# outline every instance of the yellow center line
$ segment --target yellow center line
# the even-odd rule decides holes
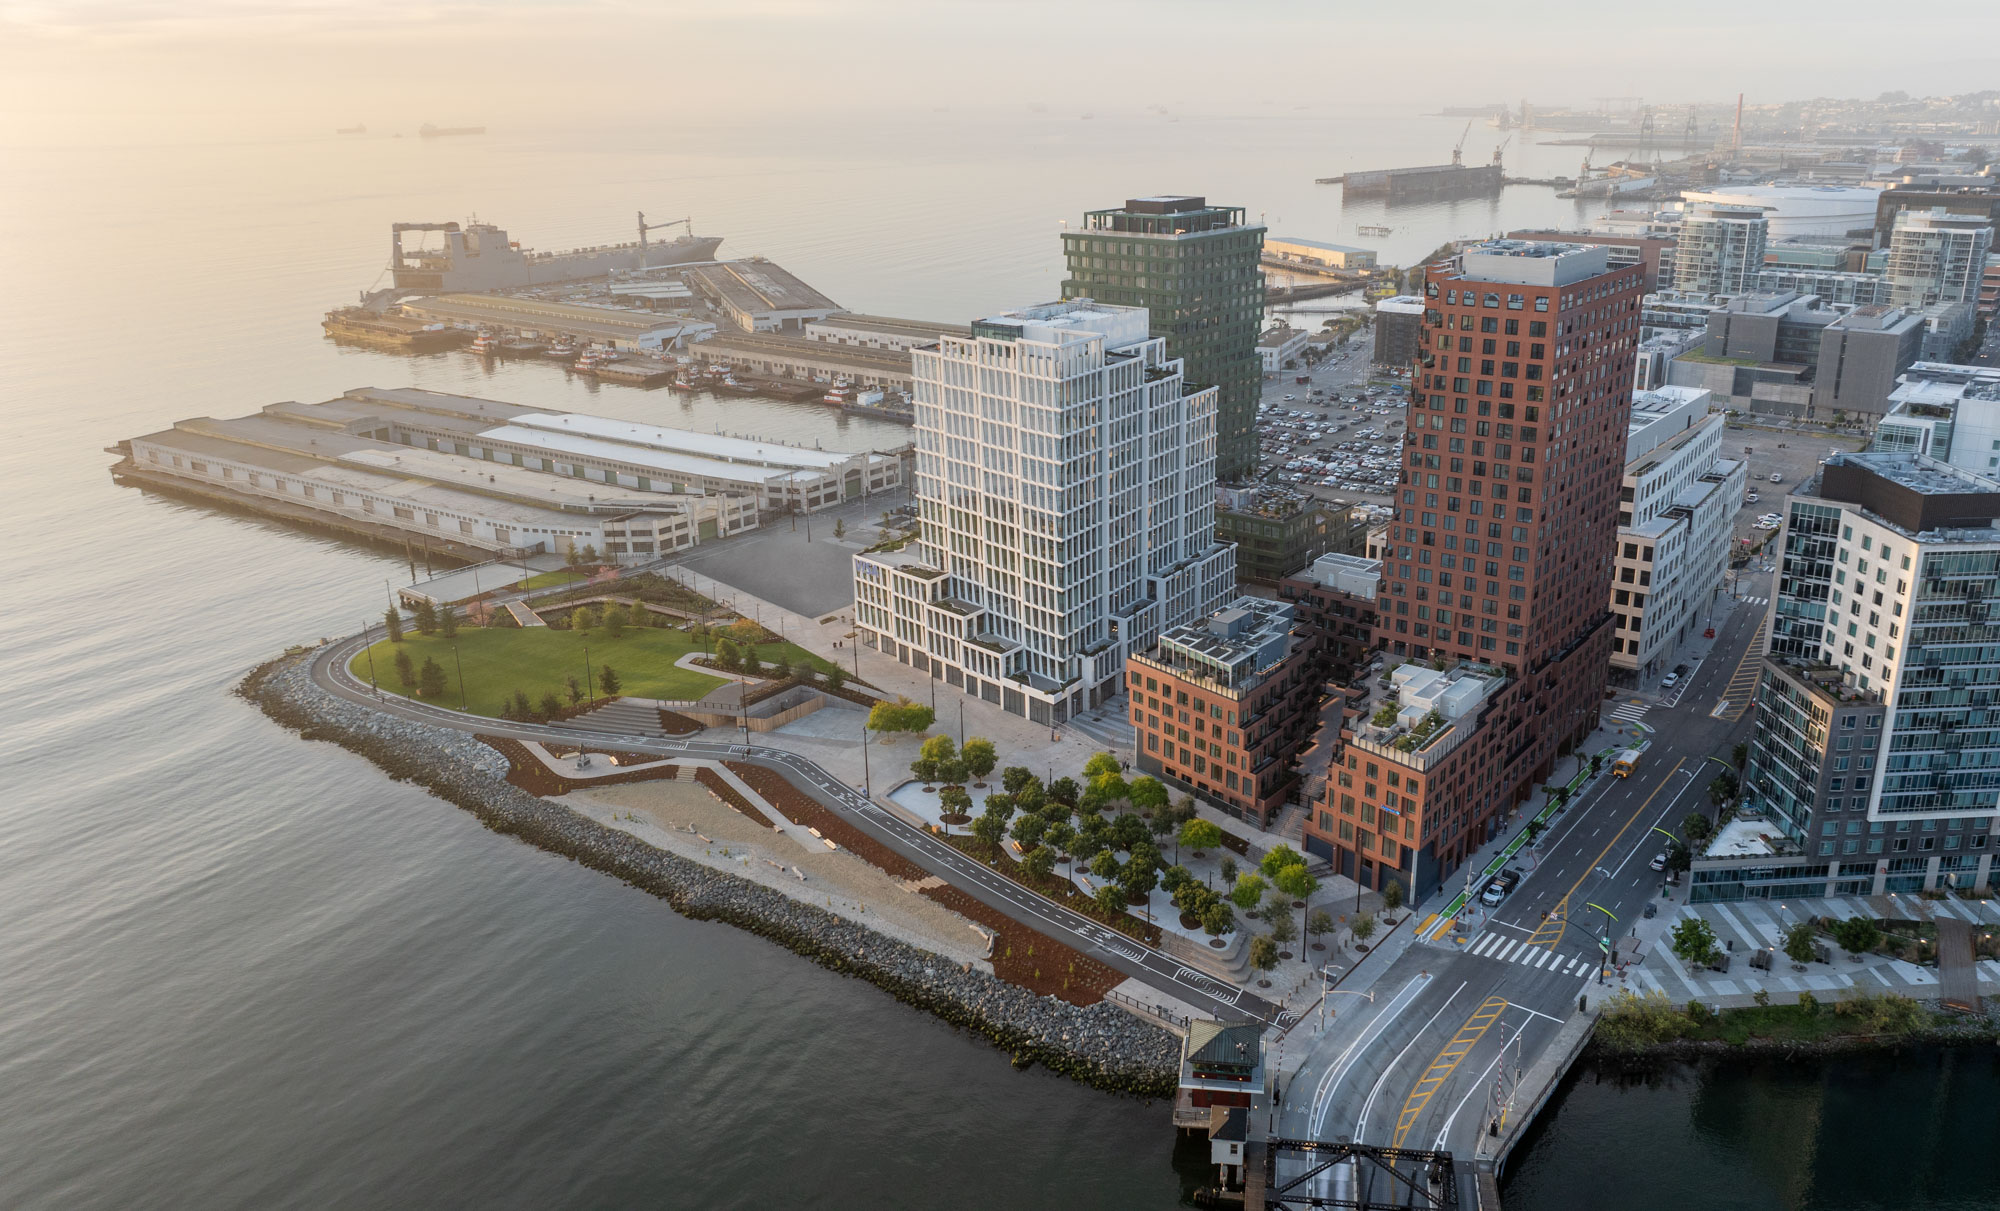
[[[1685,762],[1686,758],[1677,760],[1660,782],[1607,843],[1600,853],[1587,864],[1583,872],[1572,886],[1564,892],[1555,909],[1531,938],[1527,945],[1545,945],[1553,950],[1562,933],[1562,919],[1566,916],[1569,903],[1583,883],[1592,875],[1610,851],[1647,809]]]
[[[1437,1055],[1412,1087],[1399,1116],[1392,1146],[1399,1148],[1433,1096],[1509,1004],[1505,997],[1493,996],[1484,1001],[1464,1023],[1454,1037]]]

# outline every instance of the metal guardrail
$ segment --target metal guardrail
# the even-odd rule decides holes
[[[1186,1031],[1191,1023],[1191,1019],[1177,1014],[1164,1006],[1148,1004],[1128,995],[1112,989],[1106,992],[1106,998],[1118,1004],[1143,1015],[1157,1018],[1173,1025],[1182,1031]]]

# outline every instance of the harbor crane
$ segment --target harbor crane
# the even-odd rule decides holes
[[[688,235],[692,238],[691,217],[658,223],[648,224],[644,211],[637,212],[638,242],[642,249],[648,246],[647,232],[681,226],[685,228]]]
[[[1451,162],[1454,167],[1462,164],[1462,153],[1465,142],[1470,133],[1471,123],[1469,120],[1464,131],[1453,150]]]
[[[1496,167],[1502,165],[1502,156],[1505,148],[1511,141],[1511,133],[1497,145],[1493,153],[1492,162]]]

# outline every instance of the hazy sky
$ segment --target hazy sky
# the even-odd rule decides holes
[[[422,120],[549,128],[580,122],[608,128],[647,122],[760,120],[775,114],[926,113],[940,106],[1014,113],[1031,103],[1110,114],[1157,104],[1188,114],[1422,109],[1426,104],[1529,99],[1541,104],[1582,103],[1602,94],[1644,94],[1651,102],[1748,97],[1753,102],[1884,92],[1944,93],[2000,87],[2000,3],[1754,0],[1750,5],[1434,0],[1425,3],[1150,0],[658,0],[439,2],[435,0],[0,0],[0,142],[98,139],[124,134],[274,133],[361,121],[380,129],[412,128]],[[1893,29],[1903,15],[1939,37]]]

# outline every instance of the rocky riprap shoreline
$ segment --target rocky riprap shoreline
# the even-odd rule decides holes
[[[1038,1064],[1099,1089],[1150,1097],[1171,1097],[1178,1079],[1179,1039],[1105,1002],[1083,1008],[1029,992],[763,886],[650,846],[506,782],[508,763],[496,750],[464,733],[390,716],[329,694],[311,680],[309,654],[291,654],[252,670],[237,690],[275,720],[309,739],[332,742],[368,758],[394,779],[415,783],[470,812],[491,828],[625,881],[663,899],[691,919],[723,921],[771,940],[830,969],[867,980],[903,1001],[987,1039],[1010,1054],[1017,1068]]]

